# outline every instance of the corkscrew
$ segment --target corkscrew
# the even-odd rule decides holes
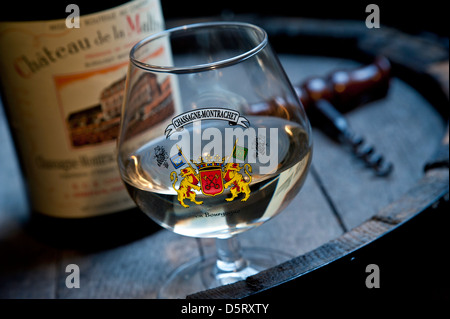
[[[321,122],[322,130],[323,131],[333,138],[350,147],[351,150],[357,157],[365,162],[366,166],[372,168],[377,176],[386,176],[390,174],[393,168],[393,164],[384,160],[384,157],[376,152],[374,147],[365,142],[364,138],[353,132],[348,122],[342,114],[336,110],[333,105],[326,100],[321,99],[315,102],[315,117]]]
[[[393,164],[386,161],[383,156],[375,151],[375,147],[368,145],[363,138],[354,132],[341,112],[347,112],[363,104],[385,97],[389,88],[391,63],[384,57],[377,57],[373,63],[350,70],[338,70],[325,77],[315,77],[307,80],[294,88],[303,105],[312,125],[317,127],[335,140],[350,147],[351,151],[379,176],[386,176],[390,174],[393,168]],[[272,101],[252,104],[248,113],[262,115],[275,115],[280,117],[289,116],[295,116],[291,105],[281,97],[276,97]]]
[[[389,86],[390,62],[385,58],[379,57],[372,64],[349,71],[337,71],[324,78],[312,78],[296,88],[297,93],[307,112],[312,124],[317,126],[330,137],[349,147],[353,153],[375,172],[376,176],[386,176],[390,174],[393,168],[393,164],[385,160],[383,156],[375,151],[375,147],[366,143],[364,138],[355,133],[344,116],[339,112],[338,108],[347,111],[359,105],[384,97],[387,93]]]

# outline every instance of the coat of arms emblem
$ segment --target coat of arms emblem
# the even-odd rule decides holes
[[[223,193],[225,189],[230,188],[231,197],[226,198],[227,201],[233,201],[241,193],[245,194],[241,201],[246,201],[249,197],[251,191],[249,185],[252,179],[250,174],[252,171],[251,165],[247,163],[242,166],[234,162],[227,163],[227,159],[230,159],[231,155],[226,159],[218,156],[212,157],[208,155],[204,158],[201,156],[197,162],[190,161],[185,158],[181,149],[177,145],[178,149],[178,153],[170,159],[175,169],[181,168],[180,176],[183,177],[177,189],[176,184],[178,180],[177,172],[173,171],[170,176],[173,183],[173,188],[178,194],[178,200],[183,207],[190,207],[183,200],[188,199],[199,206],[204,201],[197,201],[196,198],[197,193],[193,190],[201,191],[205,196],[215,196]],[[236,152],[236,141],[232,156]],[[244,169],[246,176],[239,172]],[[189,167],[180,168],[187,164]]]
[[[222,171],[223,161],[204,162],[202,158],[201,161],[194,164],[197,166],[200,176],[201,190],[204,195],[213,196],[217,195],[222,193],[224,189],[224,185],[222,177]]]

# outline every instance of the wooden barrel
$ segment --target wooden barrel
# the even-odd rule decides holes
[[[420,247],[426,247],[430,256],[444,248],[445,225],[449,220],[447,215],[449,194],[448,147],[449,138],[448,121],[449,79],[448,48],[434,39],[406,34],[391,28],[367,29],[361,21],[328,21],[285,17],[250,20],[268,30],[270,41],[279,53],[284,52],[292,55],[281,57],[290,79],[295,83],[308,74],[308,58],[315,72],[324,72],[327,63],[336,63],[336,69],[352,66],[348,60],[333,59],[316,57],[336,57],[364,62],[368,62],[381,55],[387,57],[393,65],[393,81],[390,95],[383,101],[368,105],[347,115],[356,130],[365,134],[394,163],[396,172],[388,178],[379,180],[370,177],[336,145],[327,140],[315,130],[315,151],[311,176],[317,184],[336,219],[342,234],[280,265],[239,282],[190,295],[189,299],[208,298],[246,298],[277,297],[292,299],[293,295],[303,301],[320,297],[339,298],[338,291],[352,291],[353,298],[368,288],[364,280],[368,275],[367,266],[392,258],[386,277],[389,286],[379,293],[390,296],[400,293],[421,298],[434,297],[438,299],[450,298],[443,283],[438,283],[446,269],[414,261],[410,266],[413,270],[406,271],[395,265],[396,260],[405,266],[413,252]],[[403,241],[398,236],[409,236],[410,243],[403,253],[389,247]],[[428,128],[426,122],[431,119],[429,105],[440,114],[441,119],[435,118],[437,126]],[[324,230],[317,219],[311,231],[329,235],[330,228]],[[296,200],[298,210],[317,210],[318,208]],[[405,82],[421,95],[405,93],[411,89]],[[296,61],[299,57],[291,54],[302,54],[303,64]],[[418,231],[423,234],[419,240],[413,240]],[[295,229],[289,229],[284,235],[295,233]],[[299,219],[311,217],[300,213]],[[419,108],[406,110],[414,104]],[[440,275],[431,275],[432,270]],[[306,231],[304,226],[298,232]]]
[[[366,290],[366,267],[372,264],[380,266],[382,287],[392,282],[386,274],[396,268],[380,257],[385,253],[394,260],[410,255],[401,252],[427,248],[431,254],[442,249],[443,212],[448,205],[448,49],[437,39],[411,35],[383,26],[379,29],[367,29],[362,21],[328,21],[298,18],[268,18],[236,17],[236,20],[252,22],[267,30],[271,41],[291,81],[296,85],[312,76],[323,76],[336,69],[353,68],[372,61],[380,54],[390,59],[393,68],[391,86],[386,98],[366,104],[345,114],[353,129],[359,133],[394,165],[394,171],[387,177],[377,177],[345,148],[314,127],[314,152],[311,172],[302,190],[280,215],[260,227],[240,235],[242,246],[255,246],[288,251],[293,257],[275,267],[237,283],[209,290],[193,292],[188,298],[240,298],[306,294],[317,289],[324,293],[334,287],[353,284]],[[163,230],[146,237],[114,247],[90,249],[63,248],[38,240],[23,227],[26,211],[22,182],[12,150],[10,138],[2,122],[0,126],[0,138],[5,160],[0,170],[0,253],[2,260],[0,267],[0,298],[155,298],[159,287],[174,268],[192,258],[214,252],[214,240],[188,238]],[[66,267],[71,264],[79,265],[82,287],[70,290],[66,285]],[[391,248],[405,237],[413,247],[404,244],[401,249]],[[425,265],[424,251],[417,261],[418,268]],[[179,26],[184,21],[172,21]],[[380,288],[382,294],[390,289]],[[0,113],[0,121],[6,121]]]

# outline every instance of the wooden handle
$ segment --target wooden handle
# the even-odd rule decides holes
[[[323,78],[319,77],[311,78],[303,83],[294,87],[298,96],[310,118],[311,122],[315,122],[315,105],[318,100],[326,100],[332,104],[338,111],[343,112],[348,111],[362,104],[382,98],[386,96],[389,87],[390,71],[391,67],[389,61],[383,57],[379,57],[371,64],[355,69],[343,71],[336,71]],[[250,105],[246,113],[254,115],[266,115],[277,116],[285,118],[291,118],[297,116],[292,104],[280,97],[275,97],[269,101],[266,101]]]
[[[373,63],[353,70],[342,70],[336,71],[323,78],[319,77],[311,78],[299,86],[295,87],[297,94],[305,108],[306,112],[310,108],[314,107],[315,102],[319,100],[327,100],[337,109],[342,112],[348,111],[362,104],[385,97],[389,88],[390,73],[391,67],[390,63],[385,57],[378,57]]]

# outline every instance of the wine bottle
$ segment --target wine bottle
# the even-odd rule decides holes
[[[62,2],[45,7],[39,2],[26,5],[20,10],[3,11],[0,27],[0,78],[3,102],[27,187],[31,210],[29,228],[35,234],[56,243],[79,245],[91,247],[115,244],[153,232],[160,228],[136,208],[119,176],[115,152],[124,89],[130,49],[136,42],[153,33],[164,29],[164,21],[159,0],[136,0],[131,2],[113,1],[97,3],[90,1],[77,1],[75,5]],[[153,55],[164,55],[169,51],[159,48]]]

